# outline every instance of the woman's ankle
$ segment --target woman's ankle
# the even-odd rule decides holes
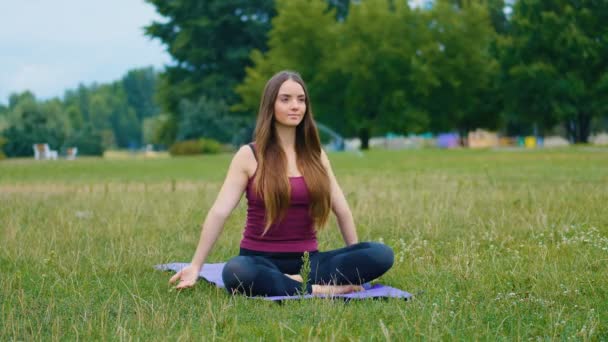
[[[362,291],[364,290],[362,286],[358,285],[320,285],[312,284],[312,295],[332,295],[345,294]]]

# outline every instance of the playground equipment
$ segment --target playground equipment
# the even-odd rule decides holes
[[[328,135],[332,138],[329,143],[325,145],[325,149],[332,151],[343,151],[345,148],[345,142],[343,137],[336,132],[325,125],[321,124],[322,123],[317,122],[317,126],[320,132]]]

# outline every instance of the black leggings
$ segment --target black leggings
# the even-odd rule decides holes
[[[253,296],[266,296],[293,295],[302,292],[302,283],[289,278],[284,274],[299,274],[303,263],[302,258],[303,253],[274,253],[253,251],[241,248],[239,255],[229,260],[225,266],[222,273],[223,280],[228,292],[233,293],[238,292]],[[322,252],[310,252],[310,264],[311,270],[309,280],[306,287],[308,293],[312,293],[312,284],[334,284],[338,285],[355,284],[359,285],[377,278],[390,269],[394,261],[393,251],[386,245],[374,242],[363,242],[346,247],[334,250]]]

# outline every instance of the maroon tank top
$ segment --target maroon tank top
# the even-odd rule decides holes
[[[253,186],[253,177],[247,182],[246,195],[248,207],[246,224],[241,242],[239,247],[251,250],[269,252],[293,252],[316,251],[318,247],[313,221],[309,211],[310,199],[304,177],[290,177],[289,180],[291,188],[290,203],[285,216],[281,221],[271,225],[266,234],[262,236],[265,225],[265,208],[264,201],[256,195]],[[252,152],[256,155],[254,147],[251,143]]]

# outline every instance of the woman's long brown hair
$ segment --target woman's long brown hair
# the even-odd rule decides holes
[[[258,165],[253,184],[257,194],[264,201],[266,214],[265,235],[273,223],[280,222],[284,217],[289,206],[291,189],[287,171],[287,158],[281,147],[275,128],[274,108],[280,87],[286,80],[292,80],[300,84],[304,90],[306,109],[303,120],[296,128],[296,138],[295,147],[297,158],[297,166],[305,180],[308,189],[310,201],[310,213],[314,223],[314,229],[318,230],[324,226],[328,218],[331,204],[330,193],[330,184],[328,174],[321,161],[321,144],[312,111],[307,89],[304,82],[298,73],[290,71],[281,71],[273,76],[266,84],[260,104],[254,136],[258,158]]]

